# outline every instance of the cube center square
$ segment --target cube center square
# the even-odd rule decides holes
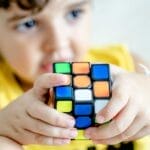
[[[73,63],[65,62],[57,62],[53,64],[53,72],[55,73],[62,74],[66,74],[70,76],[71,80],[71,82],[67,85],[54,87],[54,95],[55,101],[54,99],[55,104],[54,105],[56,109],[60,112],[64,113],[68,113],[74,117],[76,122],[75,127],[78,129],[79,135],[75,138],[79,140],[84,140],[86,139],[83,134],[85,129],[92,126],[97,126],[97,124],[95,118],[96,114],[104,108],[108,103],[111,97],[111,84],[110,71],[109,64],[92,64],[89,62],[71,62]]]
[[[89,88],[87,87],[91,86],[91,80],[89,76],[83,75],[77,75],[79,76],[75,76],[73,79],[74,86],[77,88]]]

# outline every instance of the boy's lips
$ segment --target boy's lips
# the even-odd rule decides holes
[[[52,72],[52,63],[46,63],[48,64],[43,64],[41,67],[42,72]]]
[[[52,72],[53,65],[52,62],[46,62],[48,63],[43,63],[41,66],[42,73],[43,72]],[[67,60],[60,60],[58,61],[54,61],[57,62],[71,62]]]

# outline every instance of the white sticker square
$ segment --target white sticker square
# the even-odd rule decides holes
[[[89,89],[79,89],[75,90],[75,94],[74,92],[75,97],[75,101],[81,102],[79,101],[86,101],[84,102],[88,101],[88,102],[93,100],[92,91]]]

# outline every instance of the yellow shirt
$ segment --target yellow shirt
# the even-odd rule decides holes
[[[116,45],[118,46],[110,46],[101,48],[97,47],[90,50],[85,57],[84,61],[97,62],[104,62],[114,64],[119,66],[129,71],[134,71],[134,64],[132,59],[129,53],[126,49],[126,48],[120,45]],[[0,60],[0,108],[4,108],[6,106],[14,99],[23,93],[22,89],[21,88],[16,81],[14,77],[10,68],[4,62]],[[62,147],[56,146],[44,146],[36,145],[24,146],[24,150],[61,150],[86,150],[88,146],[92,145],[92,142],[87,140],[83,140],[85,141],[72,141],[71,145],[60,146]],[[147,137],[140,140],[134,142],[134,149],[137,150],[149,150],[150,148],[150,138],[148,137]],[[96,145],[97,149],[100,150],[106,149],[106,146],[102,145]]]

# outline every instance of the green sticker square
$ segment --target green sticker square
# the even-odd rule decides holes
[[[71,74],[71,64],[66,62],[62,62],[60,63],[55,63],[54,66],[54,72],[57,73],[67,74]]]

